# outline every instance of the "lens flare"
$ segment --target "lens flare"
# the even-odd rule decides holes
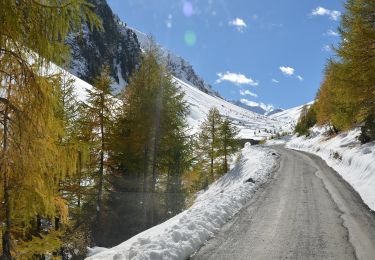
[[[187,30],[189,31],[186,31],[184,37],[185,42],[189,47],[190,45],[190,47],[195,45],[197,40],[197,37],[194,31],[191,30]]]
[[[183,3],[183,12],[185,16],[189,17],[193,15],[194,13],[194,11],[192,3],[188,1],[187,1]]]

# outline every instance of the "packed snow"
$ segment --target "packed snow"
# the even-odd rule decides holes
[[[261,183],[264,183],[273,171],[277,161],[278,156],[271,149],[251,146],[248,143],[242,151],[239,161],[231,171],[215,182],[204,192],[198,194],[194,204],[188,209],[163,223],[145,231],[133,237],[119,245],[110,249],[96,248],[90,250],[91,256],[87,258],[88,260],[103,259],[186,259],[200,248],[206,241],[214,236],[217,231],[240,210],[251,197],[258,188]]]
[[[332,138],[328,138],[326,135],[327,130],[323,127],[314,127],[311,131],[310,137],[300,137],[294,136],[286,143],[286,147],[293,149],[309,152],[317,155],[326,161],[328,165],[337,171],[359,194],[364,202],[373,210],[375,210],[375,142],[363,145],[362,146],[358,140],[358,136],[360,135],[360,129],[356,129],[342,133]]]

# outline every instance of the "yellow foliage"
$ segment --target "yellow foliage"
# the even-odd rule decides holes
[[[56,212],[57,210],[56,215],[60,217],[60,221],[64,224],[66,224],[68,221],[68,208],[66,200],[65,200],[60,197],[55,197],[55,202]]]
[[[57,252],[61,247],[61,233],[57,231],[53,231],[47,234],[36,236],[32,236],[32,240],[26,240],[18,242],[14,251],[14,255],[16,259],[34,259],[38,255],[43,255],[45,254],[52,255],[53,252]],[[61,257],[56,257],[52,259],[61,259]]]

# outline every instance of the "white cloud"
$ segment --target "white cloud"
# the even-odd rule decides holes
[[[235,18],[235,19],[229,22],[229,25],[235,26],[236,27],[238,31],[243,32],[243,31],[247,26],[246,22],[243,19],[239,18]]]
[[[311,14],[314,16],[329,16],[330,19],[333,20],[337,21],[341,15],[341,12],[340,12],[336,10],[330,10],[320,6],[314,9],[313,9]]]
[[[274,109],[274,106],[269,104],[269,105],[262,103],[260,103],[252,101],[245,99],[240,99],[240,102],[248,106],[255,107],[260,107],[265,110],[268,111],[270,111]]]
[[[331,46],[329,45],[324,45],[322,49],[323,51],[330,52],[331,50]]]
[[[280,82],[278,80],[274,79],[270,80],[274,83],[278,84]]]
[[[240,95],[244,96],[248,95],[256,98],[258,97],[258,95],[248,90],[240,90]]]
[[[301,81],[305,80],[304,79],[302,76],[298,75],[297,74],[297,79]]]
[[[169,14],[167,20],[166,19],[166,24],[167,28],[172,28],[173,22],[173,18],[172,14]]]
[[[339,33],[335,31],[334,31],[331,29],[329,29],[326,33],[325,35],[338,37],[339,35]]]
[[[282,66],[279,68],[284,75],[290,76],[294,74],[295,70],[295,69],[291,67]]]
[[[217,76],[220,78],[216,80],[216,83],[220,83],[224,81],[228,81],[237,85],[243,85],[258,86],[259,84],[258,82],[250,78],[249,78],[242,74],[238,73],[233,73],[228,71],[224,73],[217,73]]]

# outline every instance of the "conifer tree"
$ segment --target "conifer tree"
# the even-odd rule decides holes
[[[315,106],[313,105],[309,106],[305,105],[306,106],[303,106],[300,117],[297,124],[295,128],[295,132],[299,135],[309,135],[309,129],[316,124],[316,115]]]
[[[84,183],[89,179],[90,162],[89,157],[90,145],[93,138],[93,134],[92,125],[86,116],[87,111],[79,100],[75,92],[75,79],[68,73],[64,71],[60,74],[61,78],[60,83],[61,88],[60,97],[60,108],[58,112],[59,119],[61,118],[64,130],[64,136],[61,136],[59,141],[60,145],[66,148],[70,153],[75,154],[76,160],[76,164],[72,165],[74,174],[69,176],[60,182],[60,186],[61,196],[66,200],[69,210],[69,216],[70,220],[64,228],[63,242],[61,251],[64,258],[66,256],[82,258],[86,255],[87,247],[91,245],[92,238],[90,235],[88,222],[83,219],[87,219],[90,212],[87,212],[83,206],[86,204],[88,199],[86,195],[88,188]]]
[[[114,147],[120,150],[123,158],[118,160],[123,162],[123,167],[130,173],[142,177],[138,179],[142,192],[143,218],[143,223],[145,227],[149,227],[153,221],[153,198],[155,191],[157,168],[158,151],[161,138],[162,115],[161,110],[164,106],[163,101],[164,85],[166,82],[163,78],[164,69],[158,63],[158,54],[155,46],[151,45],[144,56],[139,70],[132,76],[129,84],[126,89],[122,98],[124,106],[121,118],[119,119],[121,126],[121,130],[120,134],[123,147]]]
[[[240,144],[238,139],[239,129],[233,125],[231,123],[229,119],[225,118],[221,124],[219,134],[221,142],[220,153],[223,158],[222,169],[223,173],[227,173],[229,171],[228,162],[228,157],[238,151],[240,147]]]
[[[93,27],[101,29],[101,23],[98,17],[94,14],[92,10],[94,6],[86,0],[48,0],[44,1],[26,0],[21,1],[7,0],[0,1],[0,23],[2,27],[0,31],[0,50],[2,55],[9,56],[18,61],[20,65],[32,69],[29,65],[29,57],[24,57],[20,54],[26,52],[31,55],[30,50],[39,55],[33,59],[45,59],[48,61],[54,61],[60,64],[65,62],[69,53],[69,49],[64,42],[69,32],[74,31],[78,31],[82,28],[82,24],[86,21]]]
[[[60,196],[58,190],[60,181],[66,176],[71,174],[76,156],[60,144],[65,134],[62,120],[59,116],[60,111],[59,96],[60,98],[59,76],[48,73],[49,61],[55,61],[61,64],[67,61],[69,50],[63,42],[69,32],[79,30],[85,21],[100,28],[100,23],[97,17],[92,13],[92,5],[83,0],[71,0],[67,1],[51,0],[42,2],[32,0],[20,1],[6,0],[0,2],[0,21],[1,25],[0,36],[0,80],[2,87],[2,91],[0,99],[2,129],[1,140],[2,145],[0,162],[2,187],[1,192],[4,202],[1,207],[1,214],[6,223],[2,228],[3,235],[2,244],[3,258],[10,259],[14,256],[32,259],[33,255],[25,255],[23,249],[29,254],[42,254],[56,250],[60,243],[56,232],[44,231],[50,229],[41,226],[43,222],[52,223],[54,218],[59,219],[58,223],[53,223],[57,227],[67,219],[66,203]],[[30,234],[36,234],[38,239]],[[16,246],[14,241],[18,241]]]
[[[112,81],[110,75],[109,68],[107,65],[103,70],[100,76],[97,77],[94,81],[93,89],[87,90],[88,96],[86,111],[86,116],[89,120],[92,138],[91,142],[92,142],[96,145],[91,152],[94,163],[94,169],[95,173],[94,176],[96,197],[95,202],[96,215],[94,223],[96,227],[100,227],[103,208],[103,196],[105,181],[105,175],[108,171],[108,163],[106,159],[108,156],[109,148],[109,144],[111,136],[111,131],[114,119],[116,106],[115,101],[112,95],[112,90],[111,85]]]
[[[203,160],[205,167],[208,172],[205,173],[204,180],[204,187],[206,188],[209,184],[215,180],[216,164],[216,160],[219,155],[220,147],[220,129],[222,125],[222,119],[219,110],[215,108],[210,109],[206,119],[202,124],[198,139],[198,147],[199,155]]]
[[[340,30],[342,41],[337,51],[337,53],[341,60],[348,68],[345,72],[345,81],[352,79],[351,84],[347,86],[353,89],[354,97],[353,95],[349,98],[358,98],[358,102],[360,103],[361,111],[358,116],[361,121],[370,113],[374,113],[375,109],[375,85],[374,87],[375,77],[374,73],[375,67],[375,50],[374,46],[375,30],[374,24],[375,22],[375,5],[374,1],[355,0],[348,0],[345,6],[346,11],[343,15]]]
[[[335,50],[337,55],[335,59],[329,59],[325,73],[325,78],[318,93],[316,106],[317,118],[319,124],[330,124],[335,131],[346,130],[363,122],[370,116],[375,114],[374,84],[375,80],[374,72],[375,68],[375,55],[374,42],[375,34],[374,21],[375,5],[373,1],[355,0],[348,0],[345,5],[345,12],[342,16],[341,24],[339,31],[341,38],[341,42]]]
[[[30,233],[39,234],[45,240],[45,245],[59,245],[58,238],[53,231],[46,233],[42,230],[40,219],[44,218],[48,221],[52,221],[56,217],[64,224],[67,219],[66,204],[57,191],[60,180],[72,173],[72,164],[75,160],[74,156],[58,143],[59,138],[64,135],[61,119],[56,115],[59,107],[59,94],[58,76],[37,76],[29,74],[16,73],[16,70],[23,70],[17,63],[7,63],[8,66],[13,65],[12,69],[14,73],[12,77],[2,76],[6,91],[3,96],[1,105],[3,130],[1,134],[2,145],[1,156],[2,188],[1,193],[4,199],[1,210],[6,223],[2,229],[3,233],[3,258],[10,259],[13,254],[23,254],[22,248],[38,244],[37,239],[28,237]],[[54,243],[48,243],[47,239],[55,239]],[[18,245],[12,246],[15,240],[19,240]],[[27,87],[23,84],[27,78]],[[57,247],[48,249],[53,251]],[[33,248],[37,250],[43,249]]]
[[[171,75],[159,61],[159,55],[156,47],[152,44],[144,54],[140,68],[133,74],[128,86],[121,95],[122,105],[121,112],[115,127],[115,133],[112,145],[111,161],[116,162],[114,169],[115,173],[110,176],[116,180],[111,181],[113,192],[111,196],[113,205],[118,205],[118,197],[125,192],[131,192],[133,200],[122,212],[122,216],[129,214],[138,216],[137,220],[138,232],[157,223],[162,220],[167,212],[178,212],[178,208],[183,207],[184,202],[182,194],[182,176],[190,164],[190,139],[187,134],[186,117],[188,112],[186,104],[183,99],[183,94],[173,81]],[[133,224],[124,233],[132,233],[137,227]],[[174,200],[172,196],[177,194],[178,199]],[[175,193],[169,197],[168,193]]]

